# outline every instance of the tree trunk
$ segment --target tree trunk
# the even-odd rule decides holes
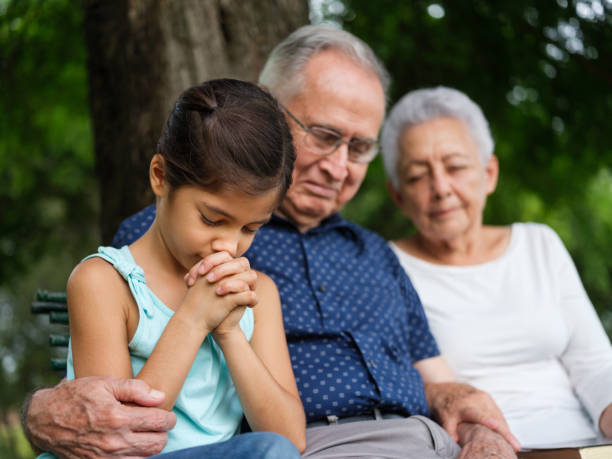
[[[99,181],[101,202],[100,215],[102,242],[108,244],[122,219],[153,202],[148,179],[148,164],[154,152],[161,130],[176,98],[184,89],[211,78],[230,77],[254,81],[272,48],[294,29],[306,23],[308,18],[308,2],[304,0],[112,0],[84,0],[85,31],[88,54],[90,101],[95,143],[96,170]]]

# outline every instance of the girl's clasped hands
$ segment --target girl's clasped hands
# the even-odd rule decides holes
[[[227,335],[234,332],[241,332],[239,323],[246,308],[255,306],[258,300],[255,290],[257,275],[256,271],[250,268],[250,264],[247,258],[243,257],[234,258],[227,252],[221,251],[210,254],[194,265],[184,277],[188,289],[184,304],[192,304],[197,308],[199,319],[208,332],[212,333],[216,341],[221,340]]]

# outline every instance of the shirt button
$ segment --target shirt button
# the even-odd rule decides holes
[[[376,365],[374,361],[370,359],[368,363],[369,363],[370,367],[374,369],[376,368]]]
[[[322,293],[325,293],[326,291],[326,287],[323,285],[319,285],[318,287],[318,291]]]

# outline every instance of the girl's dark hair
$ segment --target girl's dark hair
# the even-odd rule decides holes
[[[275,188],[279,189],[279,201],[283,197],[291,183],[291,175],[295,158],[291,135],[283,113],[275,99],[267,92],[254,84],[232,79],[215,79],[185,90],[179,97],[168,119],[158,144],[158,152],[165,160],[165,177],[172,189],[185,185],[196,185],[214,192],[227,186],[255,195]]]

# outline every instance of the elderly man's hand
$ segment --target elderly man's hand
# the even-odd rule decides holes
[[[24,416],[24,425],[29,439],[36,448],[42,451],[49,451],[63,458],[88,458],[113,456],[130,457],[146,457],[160,453],[167,441],[167,431],[175,425],[177,419],[173,413],[155,407],[163,401],[164,394],[149,387],[145,382],[133,379],[128,380],[109,377],[88,377],[67,382],[63,382],[53,388],[40,390],[34,393]]]
[[[442,383],[426,383],[425,387],[428,403],[433,418],[438,421],[453,438],[461,444],[461,440],[458,434],[458,426],[461,422],[480,424],[502,435],[505,440],[517,451],[520,449],[520,444],[511,432],[501,412],[489,394],[466,384],[446,382]]]
[[[481,425],[475,424],[463,423],[458,426],[459,439],[462,449],[457,459],[516,459],[517,457],[511,445],[500,435]]]

